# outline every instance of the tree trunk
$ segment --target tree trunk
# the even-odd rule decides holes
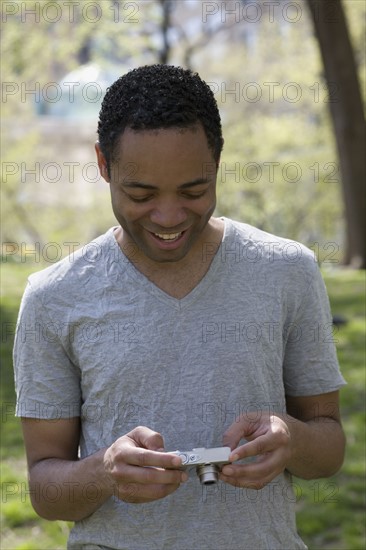
[[[325,76],[330,94],[329,102],[337,144],[342,180],[342,185],[345,208],[346,230],[346,246],[344,264],[357,268],[366,268],[366,207],[365,200],[366,172],[365,159],[366,143],[365,122],[362,101],[355,60],[341,0],[307,0],[313,20],[323,62]]]
[[[163,44],[161,49],[159,53],[159,64],[167,64],[169,60],[171,47],[168,37],[168,33],[171,27],[171,13],[173,6],[171,0],[159,0],[162,8],[161,36]]]

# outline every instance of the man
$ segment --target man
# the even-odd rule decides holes
[[[338,390],[344,383],[338,367],[329,328],[331,321],[325,289],[312,254],[304,247],[228,219],[213,217],[217,169],[223,144],[218,108],[210,88],[195,74],[177,67],[157,65],[138,68],[116,81],[107,92],[100,113],[96,151],[101,174],[110,186],[113,210],[119,225],[74,255],[31,277],[22,302],[14,354],[18,397],[17,414],[22,417],[33,506],[41,517],[76,521],[69,538],[69,549],[222,549],[307,548],[296,533],[291,474],[308,479],[335,474],[343,461],[344,443],[338,408]],[[229,446],[232,451],[216,485],[201,486],[194,472],[181,471],[181,459],[168,451]]]

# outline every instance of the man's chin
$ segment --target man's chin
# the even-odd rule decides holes
[[[158,253],[150,251],[147,251],[143,254],[146,256],[152,261],[160,264],[169,263],[175,263],[180,261],[184,259],[188,251],[179,251],[176,250],[172,251],[165,251],[161,253]]]

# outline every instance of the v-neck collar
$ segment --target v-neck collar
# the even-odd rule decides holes
[[[222,247],[224,242],[227,237],[229,228],[228,220],[223,217],[219,218],[224,222],[224,230],[221,242],[211,263],[209,268],[205,274],[195,287],[186,295],[182,298],[176,298],[170,295],[160,288],[137,269],[120,248],[117,241],[114,236],[115,227],[110,230],[111,237],[114,242],[113,246],[117,247],[120,253],[117,257],[119,259],[118,264],[123,271],[133,278],[135,282],[142,286],[146,292],[148,292],[154,296],[159,300],[172,307],[179,310],[184,309],[196,301],[198,297],[202,295],[207,290],[214,279],[221,264]]]

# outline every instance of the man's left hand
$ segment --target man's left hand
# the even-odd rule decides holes
[[[220,475],[221,480],[235,486],[256,489],[261,489],[284,471],[291,456],[291,434],[286,422],[278,416],[262,411],[258,411],[251,413],[247,413],[236,420],[224,434],[223,443],[233,449],[229,459],[233,462],[250,457],[256,457],[253,461],[242,464],[232,464],[224,466]],[[240,439],[246,439],[247,443],[237,447]]]

